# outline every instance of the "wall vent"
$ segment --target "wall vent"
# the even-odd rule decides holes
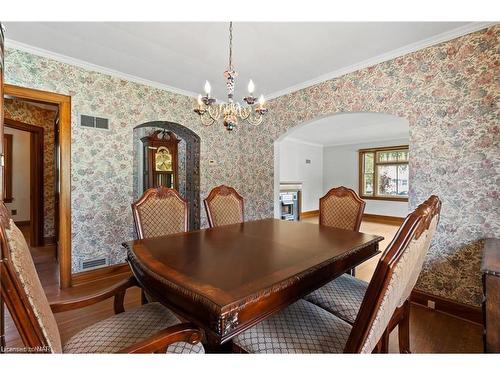
[[[100,117],[85,115],[81,115],[80,118],[80,126],[84,127],[100,129],[107,130],[109,130],[109,119]]]
[[[109,261],[107,257],[102,257],[104,258],[96,258],[92,259],[80,260],[80,270],[85,271],[99,268],[104,267],[109,265]]]

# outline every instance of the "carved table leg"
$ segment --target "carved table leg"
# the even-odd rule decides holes
[[[222,344],[220,343],[219,338],[207,332],[206,332],[205,336],[206,340],[206,342],[204,345],[206,353],[232,353],[232,340],[230,340]]]

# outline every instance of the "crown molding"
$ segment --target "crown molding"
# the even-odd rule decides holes
[[[266,95],[267,100],[276,98],[341,76],[362,69],[379,64],[418,50],[453,39],[488,27],[497,24],[497,22],[472,22],[468,24],[405,46],[351,65],[328,73],[315,78]],[[39,56],[76,66],[88,70],[97,72],[163,90],[197,99],[198,93],[185,90],[122,72],[51,51],[6,38],[5,43],[6,47],[21,50]]]
[[[5,45],[8,48],[16,49],[39,56],[51,59],[88,70],[108,75],[128,81],[167,91],[189,97],[197,98],[198,94],[193,92],[181,89],[157,82],[146,79],[133,75],[125,73],[98,65],[82,60],[30,45],[10,39],[6,38]]]
[[[292,93],[341,76],[391,60],[404,55],[447,41],[451,40],[456,38],[491,26],[497,24],[497,22],[472,22],[468,24],[433,36],[407,45],[403,47],[396,49],[348,66],[325,74],[312,79],[266,95],[266,99],[269,100]]]
[[[286,137],[280,142],[285,141],[289,141],[295,143],[302,144],[310,146],[320,147],[323,148],[324,146],[323,144],[319,143],[302,140],[294,137],[289,136],[287,137]]]

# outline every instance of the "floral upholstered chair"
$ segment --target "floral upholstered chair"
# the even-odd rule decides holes
[[[146,190],[140,199],[136,202],[132,204],[132,208],[135,226],[138,238],[141,239],[168,235],[176,233],[185,232],[188,230],[188,204],[179,194],[176,190],[160,186],[160,187]]]
[[[255,353],[361,353],[386,352],[386,342],[385,337],[393,322],[400,322],[400,340],[402,334],[405,341],[409,339],[408,323],[409,295],[415,284],[431,239],[436,227],[440,208],[440,201],[436,196],[432,196],[407,217],[392,241],[382,255],[378,263],[374,274],[364,293],[356,318],[352,324],[327,310],[304,299],[300,300],[273,316],[238,335],[233,341],[235,351]],[[403,320],[397,316],[406,316]]]
[[[241,223],[244,221],[244,212],[243,197],[239,195],[234,188],[223,185],[215,187],[204,201],[204,203],[207,214],[210,227],[215,227],[232,224]]]
[[[356,278],[345,273],[323,287],[317,290],[305,297],[306,300],[313,303],[334,314],[350,324],[354,324],[368,286],[368,282]],[[425,257],[430,247],[432,239],[436,230],[440,215],[441,203],[437,197],[433,196],[426,202],[433,207],[435,213],[425,236],[421,236],[422,245],[419,249],[419,254],[405,293],[406,297],[406,301],[403,307],[397,310],[383,338],[383,350],[387,350],[389,334],[395,327],[399,325],[399,343],[401,352],[410,352],[409,343],[409,298],[412,290],[416,283],[422,268]]]
[[[0,202],[0,238],[2,262],[1,283],[1,296],[11,315],[25,346],[29,348],[44,348],[44,352],[59,353],[152,353],[156,352],[181,353],[203,353],[204,349],[200,343],[201,331],[191,323],[183,323],[168,309],[157,303],[147,304],[124,313],[123,300],[127,289],[138,285],[134,277],[92,296],[71,301],[49,304],[39,279],[27,244],[24,237],[11,218],[4,204]],[[114,305],[115,315],[84,329],[63,343],[60,336],[54,313],[78,309],[103,301],[114,296]]]

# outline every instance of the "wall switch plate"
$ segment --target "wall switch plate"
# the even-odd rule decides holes
[[[427,307],[431,309],[435,309],[435,301],[431,300],[428,300],[427,303]]]

